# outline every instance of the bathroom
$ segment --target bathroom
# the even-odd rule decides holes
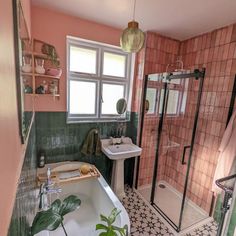
[[[64,223],[68,235],[99,235],[103,231],[94,229],[100,222],[99,214],[107,216],[115,206],[120,211],[115,222],[121,228],[128,225],[127,235],[236,235],[235,175],[236,171],[235,152],[235,144],[236,84],[236,3],[210,0],[195,3],[183,0],[178,3],[167,1],[121,0],[119,7],[115,1],[100,1],[96,0],[82,1],[15,0],[0,2],[1,21],[0,34],[1,63],[0,136],[0,145],[2,153],[1,176],[0,235],[16,236],[27,235],[37,213],[46,209],[39,209],[41,196],[40,177],[47,174],[47,167],[51,168],[49,178],[57,170],[73,166],[71,170],[89,167],[91,177],[56,186],[57,193],[51,196],[63,200],[67,194],[72,194],[79,198],[80,207],[65,217]],[[127,52],[127,48],[121,50],[120,38],[131,19],[139,21],[139,37],[145,42],[133,53]],[[113,152],[110,146],[120,149],[130,145],[136,150],[120,157]],[[65,235],[61,227],[52,231],[43,230],[37,235]],[[90,151],[86,141],[92,137],[93,143]],[[214,181],[230,176],[231,180],[218,181],[216,186]],[[230,145],[230,158],[223,152]],[[90,227],[90,234],[82,230],[82,226]],[[79,61],[79,55],[85,60]],[[69,174],[63,170],[64,175]]]

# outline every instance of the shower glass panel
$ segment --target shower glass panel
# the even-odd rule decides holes
[[[159,110],[159,106],[161,93],[161,89],[163,88],[162,76],[158,74],[154,74],[146,77],[146,88],[144,92],[145,94],[144,105],[145,105],[144,109],[143,124],[141,129],[142,131],[142,137],[141,141],[142,153],[139,162],[138,183],[138,187],[142,194],[144,198],[148,201],[150,201],[151,193],[151,188],[153,176],[153,168],[155,160],[156,155],[157,141],[157,133],[160,119]]]
[[[142,146],[144,151],[140,159],[140,164],[138,182],[138,190],[169,223],[178,231],[186,228],[208,217],[208,213],[201,209],[197,204],[194,197],[195,192],[192,188],[192,178],[194,167],[194,156],[189,153],[194,150],[194,140],[197,123],[196,114],[198,114],[199,104],[199,99],[201,95],[202,81],[193,77],[185,78],[178,78],[166,80],[164,74],[147,75],[145,99],[149,106],[148,111],[144,114],[143,123]]]

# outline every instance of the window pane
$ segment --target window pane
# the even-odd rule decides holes
[[[179,91],[175,90],[169,90],[168,102],[167,109],[167,114],[168,114],[172,115],[177,114],[179,94]]]
[[[96,87],[96,83],[94,82],[74,81],[70,81],[70,99],[69,110],[70,114],[88,114],[90,115],[95,114],[95,109]]]
[[[178,109],[179,95],[179,91],[175,90],[169,90],[168,101],[166,112],[167,115],[174,115],[178,113]],[[160,101],[159,114],[163,113],[162,112],[162,109],[164,93],[164,89],[162,89],[161,92]]]
[[[154,114],[156,110],[156,102],[157,90],[153,88],[147,88],[147,91],[146,98],[149,102],[149,109],[147,113],[148,114]]]
[[[104,55],[103,73],[103,75],[113,76],[120,77],[125,77],[125,68],[126,58],[124,55],[120,55],[112,53],[105,52]]]
[[[102,114],[117,114],[116,108],[116,104],[119,99],[124,98],[124,85],[107,84],[103,84],[102,91],[102,96],[103,100],[102,107]]]
[[[97,52],[96,50],[84,48],[80,47],[70,46],[70,65],[69,70],[75,72],[87,73],[92,74],[96,74],[96,58]]]

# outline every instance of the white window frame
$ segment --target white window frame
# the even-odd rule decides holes
[[[132,55],[128,53],[123,52],[119,47],[111,45],[105,44],[83,39],[70,36],[67,36],[66,45],[67,43],[67,123],[95,122],[114,121],[124,121],[129,118],[126,113],[122,115],[117,114],[103,115],[102,112],[102,84],[116,84],[124,86],[124,97],[129,105],[130,104],[131,92],[130,90],[132,81],[131,80],[131,73]],[[84,115],[76,114],[70,114],[70,80],[79,81],[87,81],[96,82],[97,86],[96,93],[96,102],[95,115],[90,115],[82,114]],[[96,74],[90,74],[70,71],[70,46],[77,46],[81,48],[96,50],[97,52]],[[124,56],[126,57],[125,70],[125,77],[120,77],[103,75],[103,63],[104,59],[103,56],[105,52]]]

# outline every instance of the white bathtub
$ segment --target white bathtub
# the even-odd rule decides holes
[[[99,235],[100,231],[96,231],[95,228],[97,223],[101,223],[100,218],[100,214],[108,216],[113,208],[121,210],[120,214],[117,218],[114,224],[119,227],[123,227],[126,223],[130,231],[130,223],[128,215],[125,209],[117,197],[113,192],[110,187],[102,176],[101,177],[82,180],[76,183],[64,184],[61,187],[63,192],[59,194],[62,200],[67,196],[72,194],[78,196],[81,200],[81,205],[79,209],[65,216],[64,223],[68,236],[94,236]],[[65,236],[61,227],[54,231],[43,231],[37,234],[37,236]],[[66,164],[64,163],[78,164],[78,162],[65,162],[63,163],[51,164],[49,165],[52,169],[56,166]]]

